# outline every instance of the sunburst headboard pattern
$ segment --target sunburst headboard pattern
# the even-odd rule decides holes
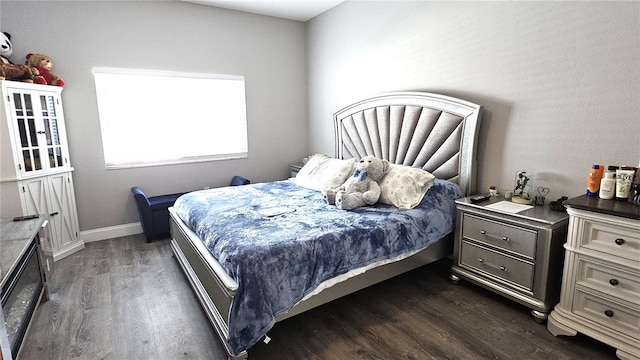
[[[387,160],[392,163],[421,168],[430,172],[439,178],[458,183],[467,196],[476,192],[477,139],[482,111],[482,106],[451,97],[437,94],[420,92],[396,92],[384,94],[355,103],[340,110],[334,114],[334,123],[336,146],[336,157],[343,159],[352,158],[358,159],[369,154]]]

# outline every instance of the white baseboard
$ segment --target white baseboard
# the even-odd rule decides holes
[[[98,241],[131,235],[139,234],[144,233],[140,222],[133,223],[120,225],[96,229],[84,231],[81,232],[81,237],[85,243],[90,242]]]
[[[84,249],[85,245],[86,244],[82,241],[78,241],[73,247],[65,249],[64,251],[57,253],[56,252],[53,256],[53,260],[54,262],[66,257],[83,249]]]

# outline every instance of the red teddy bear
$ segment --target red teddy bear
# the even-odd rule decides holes
[[[34,53],[30,53],[26,55],[26,60],[25,64],[31,67],[31,69],[35,77],[34,82],[41,84],[45,84],[58,86],[63,87],[64,85],[64,80],[52,73],[51,72],[53,65],[51,58],[43,54]]]

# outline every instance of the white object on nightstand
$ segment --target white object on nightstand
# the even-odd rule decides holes
[[[560,302],[551,313],[548,320],[547,328],[554,336],[563,335],[575,336],[579,332],[594,338],[617,349],[616,355],[622,360],[640,359],[640,207],[624,201],[604,200],[593,197],[582,196],[568,201],[570,221]]]

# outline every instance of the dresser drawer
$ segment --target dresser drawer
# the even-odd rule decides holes
[[[578,284],[640,305],[640,274],[622,269],[591,261],[580,256],[578,265],[577,284]]]
[[[493,221],[466,214],[463,215],[463,237],[495,246],[521,255],[533,260],[535,254],[536,246],[537,232],[530,230]]]
[[[626,307],[622,305],[613,303],[607,300],[591,294],[576,290],[574,301],[574,307],[573,311],[578,315],[610,328],[618,332],[624,333],[636,338],[640,338],[640,311]]]
[[[628,259],[638,261],[640,258],[640,232],[636,229],[629,228],[617,225],[606,224],[606,223],[585,219],[584,227],[579,246]]]
[[[471,243],[463,241],[460,249],[461,253],[460,259],[461,265],[482,272],[488,273],[514,284],[529,290],[533,288],[534,265],[517,259]]]

